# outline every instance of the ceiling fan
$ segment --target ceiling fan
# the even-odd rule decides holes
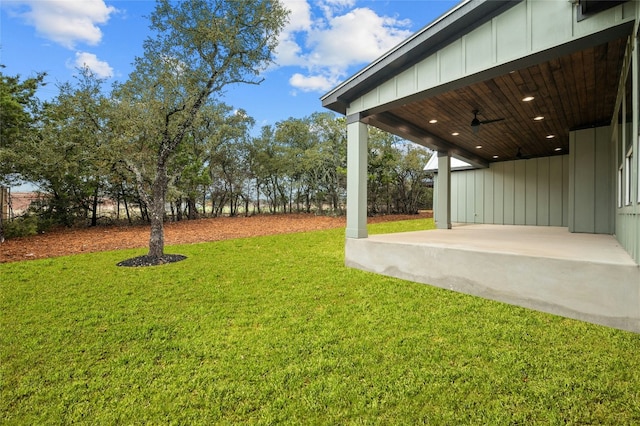
[[[486,120],[479,120],[477,116],[481,113],[480,112],[477,108],[471,112],[475,115],[471,122],[471,126],[472,128],[474,133],[477,133],[480,127],[480,125],[488,124],[497,122],[505,120],[503,119],[505,118],[501,118]]]

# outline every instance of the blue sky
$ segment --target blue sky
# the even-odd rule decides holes
[[[284,4],[291,10],[290,21],[281,35],[276,58],[277,64],[264,73],[265,81],[259,86],[235,86],[229,88],[222,101],[236,108],[243,108],[255,119],[257,128],[292,117],[300,118],[323,110],[319,97],[415,32],[455,6],[460,1],[440,0],[284,0]],[[86,64],[109,85],[113,82],[126,80],[135,57],[142,55],[142,44],[149,34],[147,17],[154,8],[154,2],[147,0],[128,1],[92,0],[3,0],[0,4],[0,63],[6,66],[4,74],[27,77],[43,71],[48,73],[48,85],[39,92],[40,99],[49,99],[57,94],[56,84],[72,80],[77,67]]]

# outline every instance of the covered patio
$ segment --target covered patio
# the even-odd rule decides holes
[[[323,106],[346,116],[348,137],[347,164],[347,218],[345,260],[349,266],[640,333],[640,85],[639,40],[640,2],[629,0],[604,1],[600,0],[466,0],[322,97]],[[434,198],[435,231],[379,236],[367,235],[368,125],[376,127],[436,151],[438,168]],[[470,169],[452,172],[451,158],[464,160]]]
[[[432,285],[451,290],[577,319],[632,331],[640,331],[640,273],[637,265],[613,236],[601,234],[570,233],[566,227],[546,227],[474,224],[456,224],[449,230],[433,230],[370,236],[366,239],[346,239],[346,265],[384,275]]]

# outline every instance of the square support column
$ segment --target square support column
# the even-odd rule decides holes
[[[347,213],[346,238],[367,238],[367,178],[368,154],[367,150],[368,144],[368,129],[366,124],[356,121],[357,119],[352,120],[348,116],[347,133]]]
[[[451,229],[451,169],[450,154],[446,151],[437,151],[438,159],[437,198],[435,216],[436,228],[441,229]]]

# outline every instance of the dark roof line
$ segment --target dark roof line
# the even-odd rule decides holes
[[[466,0],[455,7],[430,24],[418,31],[412,36],[320,98],[323,106],[345,115],[349,103],[388,79],[418,62],[454,40],[471,31],[511,7],[523,0]]]

